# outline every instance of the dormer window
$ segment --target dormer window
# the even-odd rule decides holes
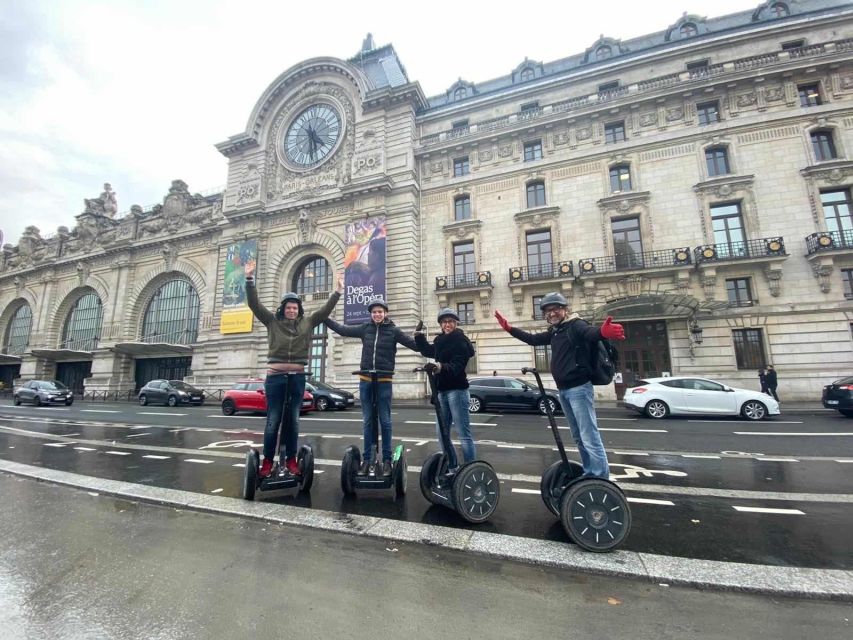
[[[698,31],[697,27],[694,23],[688,22],[682,25],[679,30],[680,36],[683,38],[691,37],[697,35]]]
[[[527,67],[521,71],[520,80],[523,82],[531,80],[535,77],[535,72],[533,68]]]
[[[771,5],[770,9],[770,13],[772,17],[776,18],[780,18],[785,17],[789,15],[789,10],[786,4],[778,2]]]
[[[595,54],[596,60],[602,60],[610,58],[612,55],[612,50],[610,46],[606,45],[602,45],[596,49]]]
[[[463,86],[459,86],[454,91],[454,100],[459,100],[463,99],[467,97],[467,88]]]

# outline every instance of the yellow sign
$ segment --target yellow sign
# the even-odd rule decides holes
[[[222,311],[220,326],[220,334],[246,333],[252,331],[253,317],[252,311],[247,308],[242,309],[226,309]]]

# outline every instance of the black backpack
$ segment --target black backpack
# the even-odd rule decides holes
[[[618,352],[609,340],[603,339],[591,346],[589,350],[589,355],[588,368],[592,385],[608,385],[612,383],[618,367]]]

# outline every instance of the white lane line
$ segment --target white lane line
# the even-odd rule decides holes
[[[838,459],[834,461],[836,462],[841,463],[853,463],[853,459]]]
[[[713,423],[725,425],[726,424],[755,424],[755,421],[747,420],[710,420],[688,419],[687,422],[700,423]],[[803,421],[781,421],[773,420],[772,425],[785,424],[803,424]]]
[[[540,490],[516,488],[514,486],[511,491],[513,493],[532,494],[536,494],[536,495],[540,494]]]
[[[225,416],[224,414],[210,414],[205,417],[225,418],[230,419],[253,419],[266,420],[266,416],[240,415]]]
[[[245,463],[237,463],[230,465],[233,467],[245,468]],[[315,472],[316,474],[316,469]]]
[[[665,500],[661,500],[645,498],[627,497],[626,500],[630,502],[645,504],[649,504],[667,506],[675,506],[673,502]]]
[[[110,451],[105,451],[104,453],[112,455],[125,456],[131,455],[131,453],[122,451],[108,450]]]
[[[756,461],[765,462],[800,462],[796,459],[786,458],[777,458],[761,457],[756,459]]]
[[[172,458],[170,457],[172,456],[167,456],[155,455],[151,454],[149,455],[145,455],[141,457],[151,459],[158,460],[164,460]]]
[[[188,458],[190,459],[185,459],[182,461],[187,462],[203,464],[209,464],[213,462],[212,460],[208,460],[198,459]]]
[[[150,433],[146,432],[147,433],[130,434],[125,437],[129,438],[133,438],[142,437],[146,436],[151,435]]]
[[[63,434],[66,438],[76,437],[82,434],[75,432],[75,433]]]
[[[315,476],[316,474],[320,474],[324,473],[324,470],[318,469],[315,468],[314,472]]]
[[[88,410],[84,409],[80,411],[82,412],[97,413],[121,413],[120,411],[116,410]]]
[[[75,450],[82,451],[95,451],[98,449],[87,447],[83,447],[77,446],[79,447],[75,447]]]
[[[136,425],[134,426],[130,426],[129,429],[132,430],[139,430],[143,429],[152,428],[156,426],[154,425]]]
[[[721,456],[717,455],[711,455],[689,454],[682,454],[681,457],[685,458],[708,459],[721,459]]]
[[[351,422],[362,423],[364,419],[360,418],[356,419],[352,418],[310,418],[300,417],[300,422],[305,421],[331,422]]]
[[[60,447],[65,447],[67,443],[45,443],[44,446],[62,448]]]
[[[435,425],[435,420],[429,421],[422,421],[408,420],[403,423],[408,424],[422,424]],[[498,426],[493,423],[471,422],[469,426]],[[361,423],[361,420],[357,421]]]
[[[660,429],[644,429],[622,428],[599,428],[599,431],[620,432],[650,433],[668,433],[668,430]]]
[[[503,444],[499,444],[498,443],[497,448],[514,449],[525,449],[525,445],[517,445]]]
[[[784,432],[732,432],[736,435],[776,436],[808,437],[815,436],[828,436],[832,437],[837,436],[853,436],[853,432]]]
[[[177,428],[169,430],[173,433],[186,431],[191,429],[189,428]]]
[[[220,493],[224,490],[221,488],[216,488],[218,489],[211,490],[211,493],[215,494]]]
[[[598,422],[599,421],[636,421],[639,419],[637,418],[623,418],[601,417],[597,417]]]
[[[185,416],[189,414],[184,413],[157,412],[137,412],[137,415],[145,415],[168,416]]]
[[[799,510],[795,509],[762,508],[758,507],[752,507],[734,506],[733,508],[737,511],[742,512],[776,514],[799,515],[805,515],[805,513]]]
[[[331,435],[327,434],[320,437],[327,439],[342,439],[346,436],[340,435]]]
[[[645,452],[633,452],[617,451],[612,452],[615,454],[629,456],[648,456],[649,454]]]

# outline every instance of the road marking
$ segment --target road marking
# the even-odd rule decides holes
[[[732,424],[755,424],[757,421],[749,420],[727,420],[723,419],[713,420],[701,420],[696,419],[692,420],[687,420],[687,422],[700,423]],[[780,424],[804,424],[803,421],[781,421],[773,420],[771,423],[775,425]]]
[[[127,456],[131,455],[131,453],[122,451],[108,450],[110,451],[105,451],[106,454],[122,456]]]
[[[169,430],[173,433],[186,431],[191,429],[189,428],[177,428]]]
[[[83,447],[77,446],[79,447],[75,447],[75,450],[82,451],[95,451],[98,449],[87,447]]]
[[[668,430],[660,429],[644,429],[622,428],[599,428],[599,431],[618,432],[646,433],[668,433]]]
[[[737,511],[742,512],[776,514],[801,515],[805,515],[805,513],[796,509],[786,509],[770,508],[752,507],[734,506],[733,508]]]
[[[777,458],[761,457],[756,459],[757,461],[768,462],[768,461],[773,462],[800,462],[796,459],[786,458]]]
[[[184,413],[180,413],[158,412],[137,412],[137,415],[146,415],[169,416],[185,416],[189,414]]]
[[[498,443],[497,448],[514,449],[525,449],[525,445],[517,445],[503,444],[499,444]]]
[[[266,416],[261,416],[239,415],[226,416],[223,414],[210,414],[205,417],[211,417],[233,419],[261,419],[266,420]]]
[[[403,423],[408,424],[424,424],[435,425],[436,423],[434,420],[430,421],[420,421],[408,420]],[[470,426],[498,426],[493,423],[470,422]]]
[[[245,463],[237,463],[230,465],[233,467],[245,468]]]
[[[300,417],[300,422],[305,421],[311,421],[334,422],[349,422],[364,423],[362,418],[357,419],[345,418],[314,418]]]
[[[527,489],[517,488],[513,487],[511,491],[512,493],[533,494],[540,494],[540,490]]]
[[[45,446],[54,447],[65,447],[67,443],[47,443],[43,445]]]
[[[617,451],[613,451],[613,453],[617,455],[636,456],[648,456],[649,454],[645,452],[635,452]]]
[[[64,436],[69,438],[71,437],[75,437],[80,435],[80,433],[76,432],[75,433],[63,434]]]
[[[838,459],[834,461],[836,462],[841,463],[853,463],[853,459]]]
[[[673,502],[666,500],[651,499],[645,498],[628,497],[625,499],[629,502],[645,504],[650,504],[666,506],[675,506]]]
[[[95,413],[121,413],[120,411],[116,410],[86,410],[84,409],[80,411],[82,412]]]
[[[639,419],[637,418],[621,418],[601,417],[597,417],[598,422],[599,421],[636,421]]]
[[[190,459],[185,459],[182,461],[187,462],[203,464],[209,464],[213,462],[212,460],[208,460],[198,459],[188,458]]]
[[[853,436],[853,432],[814,432],[810,433],[806,432],[732,432],[736,435],[746,435],[769,436],[791,436],[798,437],[821,436]]]
[[[130,438],[142,437],[146,436],[151,435],[150,433],[146,432],[147,433],[131,434],[130,434],[125,437]]]
[[[329,439],[342,439],[346,436],[340,435],[323,435],[322,438]]]
[[[132,430],[137,430],[151,428],[155,426],[156,425],[150,425],[152,426],[146,425],[136,425],[134,426],[130,426],[129,429]]]
[[[216,488],[218,489],[211,490],[211,493],[215,494],[220,493],[224,490],[221,488]]]
[[[686,458],[709,459],[721,459],[721,456],[717,455],[711,455],[689,454],[682,454],[681,457]]]
[[[158,460],[164,460],[172,458],[170,457],[172,456],[151,455],[144,455],[143,458],[153,459]]]

